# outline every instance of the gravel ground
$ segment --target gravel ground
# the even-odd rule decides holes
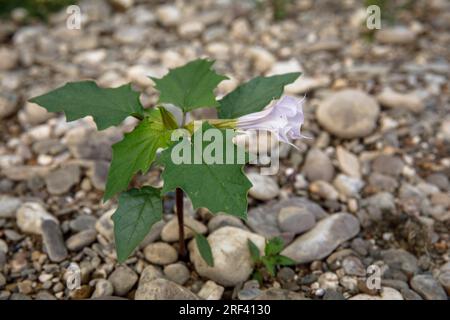
[[[47,23],[24,24],[17,11],[12,20],[0,20],[0,299],[79,299],[120,297],[130,299],[405,299],[447,299],[450,292],[449,230],[450,222],[450,90],[450,3],[444,0],[416,1],[396,14],[396,21],[370,34],[364,24],[365,10],[360,1],[293,1],[284,20],[274,22],[270,10],[251,1],[178,1],[167,5],[157,1],[113,1],[80,1],[84,16],[81,30],[66,29],[66,11],[50,16]],[[213,216],[205,210],[195,210],[186,202],[186,222],[198,232],[207,235],[215,256],[216,266],[208,269],[202,262],[195,247],[189,244],[189,258],[178,258],[173,195],[166,197],[164,221],[155,225],[139,249],[123,264],[117,264],[111,215],[117,206],[116,199],[103,204],[101,200],[111,155],[111,146],[136,124],[131,118],[120,127],[97,132],[90,118],[66,124],[64,116],[52,114],[26,100],[72,80],[93,79],[107,88],[130,82],[143,92],[142,103],[148,107],[158,99],[149,76],[162,76],[170,69],[202,56],[216,59],[216,69],[232,77],[219,85],[218,94],[223,95],[254,76],[300,71],[304,74],[284,91],[290,95],[306,96],[304,135],[313,138],[297,141],[298,150],[286,145],[281,146],[281,170],[274,176],[260,176],[256,167],[246,168],[254,185],[249,194],[249,219],[245,222],[228,215]],[[283,254],[298,261],[297,266],[280,268],[275,278],[265,275],[263,284],[250,279],[253,268],[246,242],[249,237],[259,246],[275,235],[285,239]],[[162,185],[157,167],[131,183]],[[380,275],[381,289],[370,287],[371,269]],[[74,288],[69,284],[79,274],[80,287]],[[210,110],[196,114],[212,116]]]

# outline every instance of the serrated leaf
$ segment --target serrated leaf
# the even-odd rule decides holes
[[[159,103],[170,103],[180,108],[185,112],[193,110],[197,108],[206,107],[217,107],[218,105],[213,91],[222,80],[228,79],[226,76],[220,75],[210,68],[215,61],[201,59],[197,59],[181,67],[171,69],[167,75],[160,79],[154,78],[150,78],[156,83],[156,89],[160,91]]]
[[[73,121],[88,116],[92,116],[99,130],[120,124],[126,117],[135,114],[143,117],[144,110],[139,100],[139,93],[132,90],[131,85],[129,84],[114,88],[104,88],[98,87],[94,81],[83,81],[79,82],[70,82],[63,86],[40,96],[30,99],[31,102],[38,104],[46,109],[50,112],[64,112],[66,116],[67,121]]]
[[[146,118],[131,132],[125,135],[123,140],[113,145],[113,153],[112,162],[109,171],[104,197],[105,202],[119,192],[126,190],[134,174],[140,171],[143,173],[147,172],[155,158],[158,148],[164,148],[168,146],[170,142],[171,131],[167,129],[163,123],[161,112],[159,108],[151,110]]]
[[[190,198],[195,209],[202,207],[206,207],[213,213],[223,212],[246,219],[247,215],[247,194],[249,189],[252,185],[243,172],[243,161],[241,164],[234,161],[227,163],[227,144],[230,149],[235,160],[237,159],[238,149],[231,141],[232,136],[226,135],[225,130],[214,128],[206,122],[204,122],[201,130],[195,131],[190,140],[186,138],[170,147],[162,152],[159,161],[165,168],[162,174],[164,184],[162,192],[165,193],[173,190],[178,187],[182,189]],[[202,155],[206,153],[205,149],[210,149],[211,142],[205,141],[202,142],[202,133],[209,129],[214,129],[216,133],[222,136],[222,143],[218,149],[222,148],[222,164],[208,164]],[[174,163],[172,156],[172,152],[176,155],[179,150],[184,150],[191,155],[190,159],[185,163]],[[195,155],[200,157],[198,164],[195,163]],[[196,137],[200,137],[200,142],[196,143],[197,139]],[[245,159],[249,159],[246,155]]]
[[[282,251],[284,244],[283,240],[279,237],[274,237],[267,242],[265,248],[265,255],[267,256],[271,256],[276,255]]]
[[[300,73],[297,72],[280,75],[276,75],[268,77],[257,77],[239,86],[235,90],[228,94],[219,101],[219,118],[224,119],[234,119],[245,115],[263,110],[273,99],[277,99],[282,95],[284,86],[293,82],[302,74]]]
[[[208,266],[213,267],[214,267],[214,261],[211,248],[207,239],[202,235],[197,233],[195,236],[195,240],[200,254],[203,259],[207,264]]]
[[[251,256],[252,259],[255,264],[260,262],[260,253],[259,249],[254,242],[252,242],[249,238],[247,241],[248,246]]]
[[[132,189],[121,194],[119,198],[119,204],[118,208],[112,217],[114,224],[114,229],[116,249],[119,263],[125,261],[132,252],[136,248],[149,232],[152,226],[157,222],[162,219],[162,201],[160,195],[160,190],[147,186],[140,189]]]

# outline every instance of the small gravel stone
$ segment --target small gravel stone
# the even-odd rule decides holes
[[[164,267],[164,273],[167,278],[168,279],[175,282],[176,283],[182,285],[188,281],[190,277],[190,272],[189,270],[184,264],[180,263],[174,263],[176,264],[171,264]]]
[[[309,181],[323,180],[329,182],[333,179],[334,175],[334,168],[329,157],[325,153],[318,149],[311,149],[308,153],[302,170]]]
[[[280,210],[278,214],[278,223],[282,231],[291,232],[295,234],[299,234],[307,231],[314,227],[316,220],[314,215],[312,212],[305,210],[305,207],[285,207]]]
[[[68,253],[65,245],[61,229],[57,223],[52,220],[44,220],[41,225],[43,241],[50,260],[54,262],[60,262],[67,258]]]
[[[135,299],[138,300],[199,300],[198,296],[197,296],[189,290],[169,280],[163,279],[157,279],[150,281],[140,282],[137,291],[136,289]]]
[[[280,190],[278,185],[271,177],[265,176],[255,173],[248,173],[247,176],[253,186],[249,189],[249,195],[256,199],[264,201],[270,200],[278,196]]]
[[[17,210],[20,206],[21,206],[22,202],[19,198],[12,197],[7,195],[0,195],[0,219],[5,218],[15,218]]]
[[[199,297],[205,300],[220,300],[222,296],[225,288],[215,283],[214,281],[208,280],[202,287],[198,294]]]
[[[166,224],[163,228],[161,232],[161,239],[166,242],[173,242],[178,241],[179,236],[178,231],[178,222],[177,218],[174,218]],[[190,228],[194,229],[197,233],[201,234],[205,234],[207,231],[207,227],[200,222],[188,216],[184,216],[184,224],[190,227],[184,227],[185,239],[193,238],[194,234]]]
[[[96,230],[85,230],[71,236],[70,238],[66,240],[66,245],[69,250],[74,251],[78,251],[89,245],[94,242],[97,238],[97,234]]]
[[[152,263],[160,265],[165,265],[173,263],[178,260],[178,253],[173,247],[166,243],[162,242],[156,242],[148,245],[144,250],[144,255],[147,260]]]
[[[48,190],[50,194],[56,195],[60,195],[68,192],[75,184],[79,183],[80,177],[81,171],[80,173],[80,168],[76,165],[69,165],[64,167],[63,167],[52,172],[45,178],[46,185]]]
[[[23,232],[27,233],[31,233],[41,235],[42,233],[42,228],[41,228],[43,220],[52,220],[58,224],[58,220],[44,209],[44,208],[40,203],[36,202],[26,202],[20,206],[17,212],[16,220],[18,226]]]
[[[90,229],[95,229],[95,227],[97,220],[94,216],[88,215],[80,215],[75,218],[75,219],[71,220],[69,225],[70,225],[71,230],[78,232]]]
[[[208,229],[210,233],[220,228],[227,226],[231,226],[239,228],[246,229],[245,225],[244,224],[241,219],[238,218],[227,214],[221,214],[214,216],[208,223]]]
[[[424,275],[417,275],[412,278],[410,282],[411,287],[425,299],[428,300],[447,300],[447,295],[441,285],[430,275],[422,274]]]
[[[114,293],[119,296],[123,296],[127,294],[132,288],[138,280],[138,276],[131,268],[124,266],[118,266],[114,271],[109,277],[108,280],[112,285],[114,289]]]

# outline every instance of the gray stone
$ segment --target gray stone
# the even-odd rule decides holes
[[[160,268],[156,266],[152,265],[147,265],[141,273],[139,281],[139,286],[141,286],[141,284],[148,283],[156,279],[163,278],[165,278],[165,276]]]
[[[198,274],[212,280],[221,285],[226,286],[234,286],[239,283],[245,281],[249,277],[253,270],[253,264],[248,247],[248,239],[254,242],[258,248],[262,251],[265,245],[265,240],[263,237],[241,229],[233,227],[223,227],[210,234],[207,239],[211,248],[214,259],[214,267],[209,267],[200,255],[195,241],[191,241],[189,244],[190,258]]]
[[[109,277],[108,279],[111,283],[114,288],[114,293],[119,296],[123,296],[127,294],[131,290],[138,280],[138,275],[130,268],[126,266],[118,266],[114,271]]]
[[[1,93],[0,94],[0,119],[3,119],[8,117],[15,113],[17,111],[18,103],[18,96],[12,93],[3,92]]]
[[[400,292],[392,288],[387,287],[383,287],[381,292],[379,296],[377,296],[366,294],[359,294],[350,298],[349,300],[404,300],[403,297]]]
[[[66,245],[69,250],[74,251],[78,251],[89,245],[94,242],[97,238],[97,234],[96,230],[89,229],[77,233],[71,236],[70,238],[66,240]]]
[[[395,156],[382,154],[375,159],[372,164],[372,168],[375,172],[392,176],[396,177],[400,175],[402,173],[404,165],[402,160],[399,158]]]
[[[57,223],[59,223],[57,219],[45,210],[41,204],[37,202],[26,202],[20,206],[17,212],[16,221],[18,226],[23,232],[41,235],[42,233],[42,228],[41,228],[43,220],[52,220]]]
[[[310,212],[315,216],[315,220],[317,221],[327,216],[327,214],[320,206],[306,198],[296,197],[271,203],[251,209],[248,213],[248,219],[247,223],[252,230],[268,239],[272,237],[281,236],[285,238],[285,242],[291,241],[294,235],[293,233],[283,232],[279,226],[278,221],[278,214],[283,207],[296,207],[306,212]]]
[[[397,181],[398,180],[393,177],[389,176],[375,172],[369,176],[369,185],[370,189],[374,192],[378,192],[385,191],[391,193],[395,191],[398,187],[399,185]]]
[[[83,214],[78,216],[74,219],[70,221],[69,225],[72,231],[78,232],[90,229],[95,229],[95,227],[97,220],[95,216]]]
[[[159,278],[148,282],[140,282],[135,294],[135,299],[138,300],[199,300],[199,297],[197,296],[189,290],[169,280]]]
[[[252,184],[252,186],[249,191],[249,195],[254,198],[259,200],[266,201],[270,200],[278,196],[280,190],[278,185],[274,179],[268,176],[264,176],[257,173],[248,173],[247,176]]]
[[[190,272],[188,268],[182,263],[173,263],[175,264],[171,264],[164,267],[164,273],[167,278],[168,279],[178,284],[182,285],[188,281],[190,277]]]
[[[375,128],[379,113],[379,106],[375,99],[360,90],[348,89],[333,94],[322,102],[317,109],[316,116],[319,123],[329,132],[341,138],[347,138],[349,139],[368,136]]]
[[[405,109],[414,112],[418,113],[422,111],[425,107],[424,101],[415,93],[405,93],[407,94],[397,92],[390,88],[385,88],[377,97],[380,104],[386,107],[391,108],[396,108]]]
[[[360,190],[364,187],[364,181],[359,178],[357,178],[341,174],[339,174],[335,179],[333,182],[334,185],[339,192],[341,194],[347,197],[358,197],[359,195]]]
[[[440,274],[438,279],[440,283],[444,288],[449,296],[450,296],[450,271],[445,271]]]
[[[343,269],[347,275],[354,276],[365,277],[366,275],[366,270],[363,264],[360,259],[354,256],[350,256],[343,259],[342,264]]]
[[[305,207],[284,207],[279,211],[278,218],[278,223],[281,230],[285,232],[289,232],[295,234],[299,234],[307,231],[314,227],[316,221],[315,216],[312,212],[305,210]]]
[[[440,190],[445,191],[449,190],[450,185],[449,178],[444,174],[439,173],[435,173],[428,176],[427,177],[427,182],[431,183],[438,187]]]
[[[51,172],[50,174],[45,177],[46,186],[49,193],[55,195],[59,195],[67,193],[73,186],[79,183],[80,177],[81,171],[80,173],[80,168],[76,165],[69,165]]]
[[[257,297],[253,300],[310,300],[306,298],[302,295],[302,294],[283,289],[274,288],[270,288],[270,289],[264,291]]]
[[[178,231],[178,221],[176,217],[175,217],[166,224],[163,228],[161,232],[161,239],[166,242],[173,242],[178,241],[179,236]],[[190,227],[190,228],[186,227],[184,229],[185,239],[193,238],[194,234],[191,228],[200,234],[204,234],[207,232],[207,228],[205,225],[191,217],[185,215],[184,220],[184,224]]]
[[[408,275],[412,275],[418,272],[419,268],[418,266],[418,262],[415,256],[408,252],[402,249],[389,249],[381,252],[381,257],[383,260],[390,268],[402,270],[404,272]]]
[[[318,222],[313,229],[299,237],[282,251],[282,255],[289,257],[299,263],[305,263],[324,258],[334,251],[334,249],[344,242],[351,239],[359,233],[360,228],[358,219],[352,215],[347,213],[336,213]]]
[[[426,300],[447,300],[447,294],[439,283],[439,282],[434,279],[431,275],[424,274],[422,275],[417,275],[412,278],[410,282],[412,289],[418,293]]]
[[[302,170],[309,181],[321,180],[330,182],[334,176],[334,168],[328,156],[323,152],[319,149],[311,149],[308,153]]]
[[[105,190],[106,182],[108,175],[110,165],[109,162],[101,160],[97,160],[99,161],[95,161],[91,169],[87,173],[91,180],[93,186],[97,189],[103,191]]]
[[[170,264],[175,262],[178,258],[178,254],[176,250],[170,245],[166,243],[162,242],[156,242],[148,245],[144,250],[144,255],[147,260],[153,264],[164,265]]]
[[[0,219],[5,218],[15,218],[17,209],[21,206],[22,202],[19,198],[12,197],[7,195],[0,195]]]
[[[104,213],[97,221],[95,225],[95,228],[99,234],[106,238],[109,242],[114,242],[114,224],[112,219],[111,218],[117,208],[113,208]]]
[[[227,226],[231,226],[243,229],[245,230],[246,228],[244,224],[241,219],[237,218],[237,217],[226,214],[221,214],[214,216],[208,223],[208,229],[210,233],[220,228]]]
[[[360,178],[361,174],[360,168],[360,164],[358,158],[352,153],[340,146],[339,145],[336,149],[336,155],[338,162],[338,164],[340,169],[343,173],[352,177]]]
[[[376,40],[382,43],[387,44],[398,44],[400,45],[414,43],[416,39],[416,33],[409,29],[405,27],[401,26],[395,26],[388,28],[383,28],[377,31],[376,36]]]
[[[44,220],[41,225],[42,231],[43,242],[50,260],[54,262],[60,262],[67,258],[68,253],[65,245],[61,229],[59,225],[52,220]]]

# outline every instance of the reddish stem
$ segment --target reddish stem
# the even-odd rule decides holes
[[[176,192],[176,210],[178,222],[179,240],[179,253],[180,257],[184,257],[186,255],[186,251],[184,237],[185,239],[184,232],[184,227],[183,198],[183,190],[177,187]]]

